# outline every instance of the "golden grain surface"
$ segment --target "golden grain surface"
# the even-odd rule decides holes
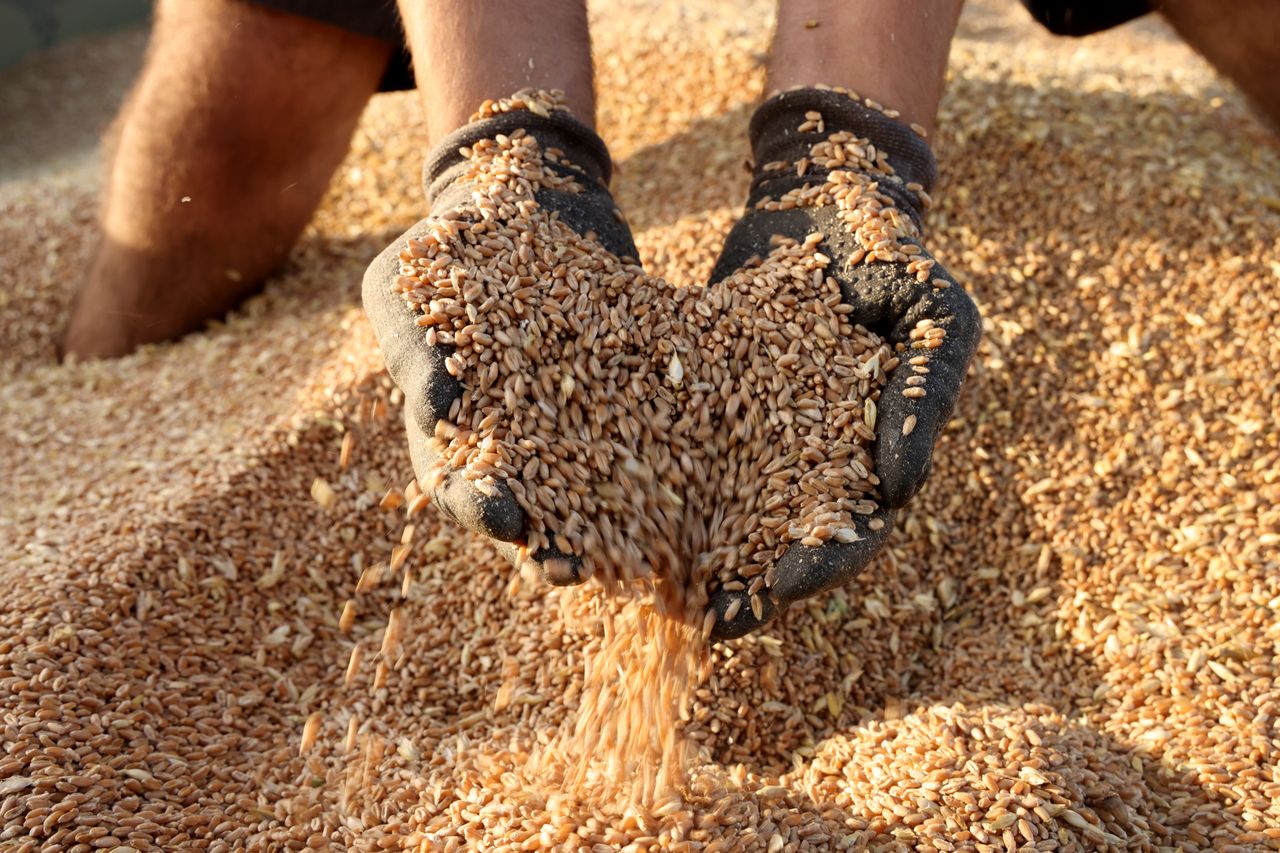
[[[593,814],[568,796],[519,795],[512,773],[577,704],[583,654],[604,639],[545,588],[521,581],[480,542],[420,515],[398,573],[378,569],[404,540],[402,514],[376,507],[386,490],[409,476],[398,409],[357,300],[366,261],[423,213],[416,189],[421,153],[409,94],[376,99],[322,208],[283,274],[229,322],[206,334],[105,365],[52,366],[48,352],[88,252],[98,182],[92,157],[62,156],[41,168],[8,170],[0,190],[0,431],[8,440],[0,499],[0,571],[8,589],[0,610],[0,849],[541,849],[593,849],[932,850],[1274,849],[1280,842],[1280,618],[1280,455],[1273,426],[1280,418],[1280,212],[1279,143],[1201,62],[1148,22],[1084,42],[1055,41],[1035,31],[1016,7],[991,0],[965,12],[935,146],[943,170],[927,244],[980,302],[987,331],[955,420],[940,442],[929,487],[907,509],[884,557],[846,589],[794,609],[764,633],[716,648],[713,677],[698,692],[688,733],[708,750],[683,800],[658,815]],[[760,92],[768,20],[760,4],[610,2],[594,7],[603,132],[619,164],[615,187],[650,273],[681,282],[705,276],[745,191],[745,121]],[[72,75],[42,121],[82,140],[106,115]],[[71,68],[114,43],[61,54]],[[365,663],[343,684],[353,647]]]

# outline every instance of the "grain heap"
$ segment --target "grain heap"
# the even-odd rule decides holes
[[[0,494],[0,741],[0,850],[206,850],[565,849],[675,847],[747,851],[916,850],[1036,850],[1270,850],[1280,838],[1280,692],[1279,453],[1268,425],[1278,422],[1280,170],[1276,140],[1228,88],[1162,30],[1144,24],[1082,41],[1054,41],[1035,30],[1018,4],[967,3],[935,144],[943,172],[928,245],[979,299],[987,325],[977,365],[938,449],[929,486],[902,512],[885,556],[846,589],[795,608],[761,634],[715,648],[711,674],[695,693],[684,733],[706,755],[670,813],[611,816],[569,797],[508,797],[525,758],[544,748],[581,703],[583,662],[606,641],[600,622],[559,607],[559,594],[519,580],[487,547],[427,514],[417,517],[404,573],[353,593],[357,579],[401,543],[403,516],[372,509],[408,467],[399,410],[359,306],[358,283],[368,260],[423,214],[404,182],[422,163],[412,94],[375,99],[337,181],[288,269],[239,315],[211,332],[110,364],[54,366],[46,355],[87,257],[97,178],[75,158],[24,170],[0,185],[0,431],[10,442]],[[608,2],[594,8],[602,130],[620,167],[614,185],[650,276],[701,283],[744,196],[745,121],[762,83],[768,4]],[[98,75],[75,76],[92,43],[60,53],[71,81],[36,115],[0,121],[1,132],[48,124],[66,146],[109,118]],[[358,644],[367,664],[344,687],[342,662]],[[399,639],[381,654],[388,612],[399,607]],[[301,728],[317,711],[312,749],[299,756]],[[6,75],[0,101],[25,82]],[[348,434],[347,468],[335,463]]]
[[[854,518],[876,510],[869,444],[874,439],[875,399],[898,359],[881,339],[851,322],[817,233],[801,243],[782,239],[754,264],[711,287],[675,287],[608,253],[592,236],[580,236],[537,204],[538,190],[581,191],[574,181],[544,168],[544,158],[559,163],[558,151],[541,151],[535,139],[519,130],[462,150],[469,164],[463,179],[475,186],[469,204],[449,211],[402,249],[394,287],[419,316],[428,344],[454,347],[444,364],[465,389],[430,438],[437,463],[428,492],[456,471],[491,496],[500,482],[510,488],[531,522],[519,559],[548,545],[581,557],[584,576],[599,578],[606,593],[634,599],[620,608],[596,607],[609,638],[597,659],[589,659],[584,700],[574,733],[558,746],[606,765],[605,786],[581,768],[572,789],[605,795],[624,782],[646,803],[671,789],[684,764],[673,726],[706,667],[706,642],[717,615],[706,607],[710,583],[747,591],[758,617],[773,579],[774,561],[792,545],[858,539]],[[825,183],[792,204],[836,204],[852,233],[874,250],[857,262],[906,259],[894,250],[915,227],[860,173],[834,168]],[[482,107],[473,119],[517,106],[543,116],[561,107],[557,93],[525,91]],[[839,133],[814,149],[852,167],[866,168],[866,142]]]

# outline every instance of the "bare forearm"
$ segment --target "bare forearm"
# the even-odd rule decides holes
[[[432,143],[463,124],[483,100],[502,98],[524,87],[564,90],[568,106],[577,118],[588,125],[594,125],[594,97],[590,42],[585,4],[582,0],[545,0],[536,3],[517,0],[400,0],[400,8],[420,90],[427,110]]]
[[[901,112],[901,120],[932,129],[952,39],[963,0],[923,0],[917,3],[904,3],[899,0],[780,0],[768,75],[767,91],[819,84],[846,87]]]

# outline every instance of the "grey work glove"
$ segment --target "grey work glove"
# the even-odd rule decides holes
[[[815,166],[800,177],[795,168],[765,170],[763,166],[783,161],[792,165],[808,157],[812,146],[840,130],[868,140],[885,155],[897,178],[875,175],[880,190],[921,227],[921,198],[906,185],[919,184],[927,194],[937,177],[933,156],[926,142],[907,127],[843,94],[828,90],[804,89],[779,94],[760,106],[750,122],[750,136],[756,168],[746,211],[730,232],[710,279],[715,284],[755,258],[767,256],[774,234],[801,241],[814,232],[826,235],[818,249],[833,260],[828,270],[839,282],[845,301],[855,309],[848,319],[884,337],[892,345],[905,345],[900,366],[891,373],[879,399],[873,455],[879,480],[880,508],[871,516],[854,516],[860,540],[845,544],[831,540],[817,548],[793,544],[777,562],[777,578],[769,596],[762,596],[763,619],[756,619],[744,592],[716,591],[711,602],[718,614],[714,637],[739,637],[761,626],[791,603],[842,585],[858,574],[882,548],[891,530],[895,512],[914,496],[929,475],[933,446],[950,416],[980,336],[980,316],[973,302],[940,265],[931,268],[932,282],[920,283],[904,262],[845,263],[859,246],[832,206],[767,211],[755,208],[762,198],[776,199],[791,189],[822,182],[827,172]],[[912,350],[911,331],[926,318],[946,331],[940,348]],[[925,397],[903,397],[910,376],[925,375]],[[821,113],[824,129],[798,132],[810,111]],[[923,352],[929,356],[928,374],[919,374],[906,362]],[[736,598],[741,600],[735,620],[725,622],[725,611]],[[914,429],[902,434],[907,417],[914,416]]]
[[[584,189],[579,193],[544,188],[534,194],[539,206],[558,213],[562,221],[583,236],[592,231],[604,248],[620,257],[638,257],[634,242],[607,188],[612,163],[602,139],[563,110],[541,115],[521,109],[470,123],[445,138],[427,157],[423,175],[431,215],[408,230],[377,257],[367,270],[363,282],[363,302],[378,339],[391,377],[404,394],[407,437],[413,465],[421,483],[427,483],[436,459],[428,441],[440,419],[447,418],[451,405],[465,391],[458,380],[446,372],[445,359],[454,352],[451,345],[426,345],[427,329],[416,325],[416,313],[393,288],[401,263],[399,256],[409,240],[427,232],[433,219],[467,207],[475,187],[464,177],[468,164],[459,149],[521,129],[536,139],[542,150],[559,149],[561,162],[546,162],[545,167],[564,176],[572,176]],[[496,540],[500,551],[513,560],[525,537],[526,517],[508,486],[499,483],[494,497],[483,494],[459,472],[452,472],[432,494],[434,504],[447,516],[463,526]],[[543,548],[530,557],[540,565],[545,580],[562,586],[582,581],[579,558]]]

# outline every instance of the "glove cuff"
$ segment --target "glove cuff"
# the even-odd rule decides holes
[[[937,176],[936,162],[928,143],[908,126],[842,92],[830,89],[805,88],[783,92],[768,99],[757,108],[750,121],[749,134],[755,166],[749,207],[765,196],[776,196],[789,189],[824,177],[828,169],[812,164],[803,177],[797,174],[794,164],[808,158],[813,145],[827,140],[831,134],[844,131],[870,142],[893,170],[893,175],[874,173],[882,191],[891,196],[921,226],[923,204],[915,192],[907,189],[907,184],[917,184],[927,193],[932,190]],[[823,117],[821,131],[805,114],[817,112]],[[764,166],[781,162],[789,165],[786,169],[765,170]],[[813,125],[812,129],[800,130],[805,125]]]
[[[596,133],[563,110],[556,110],[545,117],[523,109],[503,113],[464,125],[439,142],[426,157],[423,174],[427,200],[433,203],[466,169],[466,159],[459,150],[499,135],[509,135],[521,129],[536,140],[543,151],[558,149],[566,163],[548,164],[563,174],[572,174],[587,186],[595,184],[607,189],[612,171],[612,163],[604,142]]]

